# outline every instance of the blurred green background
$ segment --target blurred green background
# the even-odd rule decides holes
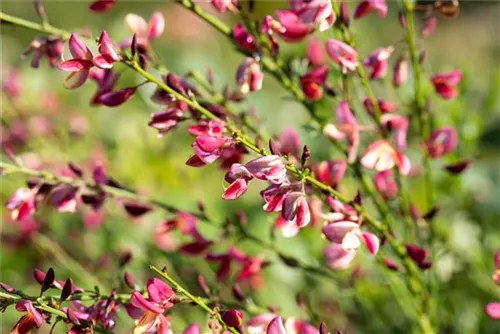
[[[460,134],[459,147],[454,154],[434,164],[440,212],[434,222],[443,241],[435,266],[439,279],[439,314],[442,333],[500,333],[500,324],[484,316],[483,305],[489,301],[500,301],[500,290],[492,281],[494,251],[500,248],[500,38],[500,4],[495,1],[463,1],[460,16],[451,19],[440,16],[436,32],[425,40],[426,60],[424,68],[426,78],[436,72],[458,68],[464,72],[460,98],[446,102],[434,96],[431,106],[439,124],[453,124]],[[151,113],[162,109],[148,100],[153,88],[146,84],[131,101],[117,108],[90,107],[89,100],[96,87],[92,82],[75,91],[65,91],[62,84],[66,74],[47,67],[45,60],[37,71],[29,67],[29,60],[19,58],[35,35],[32,31],[1,25],[2,78],[13,67],[22,73],[22,96],[13,102],[2,96],[2,120],[21,123],[29,140],[15,152],[32,166],[46,166],[54,172],[70,160],[88,168],[96,160],[102,160],[109,174],[121,183],[181,208],[196,210],[197,202],[203,201],[208,215],[218,221],[242,209],[246,214],[250,231],[268,241],[274,215],[264,214],[258,192],[264,183],[254,182],[245,197],[230,203],[221,200],[223,172],[213,165],[200,169],[186,167],[184,163],[191,154],[192,138],[183,131],[184,126],[160,139],[147,125]],[[309,317],[295,304],[295,293],[303,295],[317,315],[332,328],[339,328],[348,333],[408,333],[411,328],[408,316],[390,292],[401,287],[399,279],[376,267],[372,258],[361,254],[357,261],[361,266],[360,279],[353,280],[350,270],[336,274],[335,281],[310,276],[285,266],[271,252],[245,240],[236,245],[253,255],[261,254],[273,263],[263,271],[265,284],[257,291],[243,287],[260,306],[276,305],[284,316]],[[167,265],[194,293],[201,294],[195,277],[200,271],[214,287],[214,266],[201,259],[159,251],[152,243],[153,229],[168,216],[156,211],[132,222],[121,207],[109,201],[105,206],[103,225],[95,230],[85,230],[81,215],[61,214],[48,209],[37,216],[47,237],[58,242],[63,249],[108,286],[114,285],[124,274],[117,264],[120,251],[131,250],[134,258],[125,268],[142,284],[151,275],[146,264]],[[177,74],[184,74],[191,70],[203,72],[210,68],[220,89],[227,83],[234,88],[235,71],[242,58],[225,39],[190,12],[169,1],[120,1],[109,14],[97,15],[88,11],[88,1],[45,1],[45,7],[53,26],[75,31],[84,27],[94,35],[105,29],[115,42],[130,36],[123,23],[124,15],[132,12],[147,18],[156,10],[162,11],[166,20],[165,34],[152,45],[161,62]],[[269,134],[279,133],[286,127],[298,128],[303,144],[309,144],[315,161],[336,157],[336,152],[306,126],[307,111],[287,95],[273,79],[267,76],[262,91],[252,94],[239,107],[243,109],[254,107]],[[67,261],[56,261],[40,243],[14,248],[2,241],[0,280],[35,295],[39,289],[31,277],[31,269],[54,267],[58,280],[71,275],[78,285],[86,288],[86,277],[74,276]],[[383,21],[373,15],[351,24],[360,54],[365,55],[375,48],[396,42],[403,36],[397,18],[398,3],[389,1],[389,16]],[[278,235],[273,241],[284,251],[312,263],[321,263],[321,252],[327,243],[321,240],[318,227],[304,229],[296,238],[286,239]],[[180,307],[173,310],[174,333],[179,333],[191,321],[205,322],[204,314],[193,308]],[[37,17],[30,1],[1,1],[2,12],[36,21]],[[452,177],[441,170],[440,165],[472,158],[471,167],[460,177]],[[1,179],[1,202],[5,203],[14,190],[23,185],[23,178],[8,176]],[[286,1],[256,1],[256,17],[287,6]],[[1,315],[1,330],[8,332],[20,315],[12,308]],[[424,207],[421,181],[412,181],[412,199],[418,207]],[[286,58],[304,54],[305,43],[281,48]],[[397,95],[382,82],[373,86],[380,97],[394,100]],[[399,90],[403,114],[412,96],[411,83]],[[17,230],[3,210],[2,234],[14,234]],[[352,196],[357,188],[349,172],[341,190]],[[120,86],[141,82],[134,74],[123,70]],[[124,314],[117,333],[129,333],[133,322]],[[231,299],[231,282],[218,283],[222,298]],[[219,227],[201,224],[201,232],[208,237],[216,237]],[[334,100],[325,100],[324,113],[333,116]],[[215,246],[222,251],[236,241],[229,240]],[[410,156],[415,156],[419,145],[414,141]],[[333,32],[325,32],[320,38],[334,38]],[[226,14],[221,18],[230,24],[232,15]],[[360,100],[363,95],[359,89],[354,94]]]

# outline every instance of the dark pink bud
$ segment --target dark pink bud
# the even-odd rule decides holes
[[[365,1],[361,1],[355,9],[354,14],[354,19],[359,19],[369,14],[374,11],[377,11],[380,18],[384,18],[386,15],[388,10],[387,5],[384,0],[363,0]]]
[[[134,280],[132,276],[129,272],[126,271],[124,274],[124,281],[127,286],[131,289],[135,289],[135,284]]]
[[[398,186],[390,170],[379,172],[374,176],[374,183],[375,187],[385,200],[393,198],[397,195],[398,190]]]
[[[438,206],[433,206],[428,212],[424,214],[422,218],[428,221],[432,220],[439,212],[440,211],[440,207]]]
[[[340,6],[340,19],[343,24],[347,27],[349,27],[350,21],[348,9],[347,2],[346,0],[342,0]]]
[[[423,270],[426,270],[431,268],[432,266],[432,262],[427,260],[423,260],[423,261],[418,263],[418,267]]]
[[[69,212],[73,213],[76,212],[77,202],[76,196],[78,188],[72,186],[67,184],[60,184],[53,189],[50,196],[51,200],[51,204],[60,212]]]
[[[389,258],[384,258],[384,265],[389,269],[394,271],[398,271],[399,269],[398,265],[391,259]]]
[[[48,289],[53,285],[55,278],[55,274],[53,269],[51,268],[49,268],[49,269],[45,275],[44,279],[41,285],[41,293],[45,292]]]
[[[281,153],[280,151],[272,139],[269,139],[269,147],[271,154],[276,155],[281,155]]]
[[[424,144],[424,148],[426,149],[427,153],[432,159],[436,159],[448,154],[456,147],[457,143],[457,137],[455,129],[451,127],[442,127],[433,131],[429,137]]]
[[[74,286],[72,281],[71,278],[68,278],[64,285],[61,293],[60,300],[63,301],[69,298],[73,292],[74,290]]]
[[[323,90],[322,87],[325,83],[327,77],[328,71],[328,67],[324,65],[310,71],[304,75],[300,77],[300,82],[302,90],[307,98],[312,101],[316,101],[320,100],[323,94]]]
[[[298,157],[300,149],[301,144],[300,142],[300,138],[296,130],[288,127],[279,135],[278,139],[279,151],[283,156],[289,154],[295,157]]]
[[[454,174],[459,174],[466,170],[469,166],[471,162],[470,160],[466,160],[464,161],[452,164],[445,166],[445,168],[449,173]]]
[[[100,96],[99,101],[100,103],[109,107],[115,107],[120,105],[124,103],[134,95],[136,91],[137,87],[128,87],[106,93],[105,93]]]
[[[176,127],[179,122],[185,119],[183,111],[179,109],[175,108],[170,108],[163,112],[155,113],[151,115],[151,120],[148,124],[149,126],[158,130],[158,134],[160,137],[167,133],[171,130]]]
[[[96,13],[105,13],[109,11],[117,2],[117,0],[99,0],[92,2],[89,6],[89,10],[90,10]]]
[[[243,315],[240,311],[232,309],[233,310],[225,310],[221,312],[221,316],[224,323],[230,327],[240,327],[242,323]]]
[[[458,94],[458,90],[456,86],[461,82],[462,75],[460,70],[454,70],[452,71],[439,73],[431,77],[431,82],[433,83],[436,93],[440,95],[444,99],[451,99],[455,98]]]
[[[238,23],[233,26],[232,35],[233,35],[233,39],[236,45],[247,52],[252,53],[256,52],[258,51],[256,43],[254,38],[242,25]]]
[[[80,323],[80,319],[79,319],[77,314],[72,309],[68,308],[66,310],[66,314],[69,321],[69,322],[79,326]],[[72,331],[67,332],[70,334],[80,334],[80,333]]]
[[[123,203],[124,208],[129,215],[135,218],[139,217],[151,211],[151,207],[148,206],[141,203],[133,202]]]
[[[425,260],[427,260],[426,259],[428,255],[428,251],[425,249],[415,245],[411,245],[409,244],[407,245],[406,246],[406,250],[408,255],[412,260],[418,264],[419,264]]]
[[[307,57],[309,61],[309,65],[313,67],[318,67],[325,64],[325,56],[323,47],[322,43],[318,40],[317,39],[313,39],[308,43],[307,50]]]

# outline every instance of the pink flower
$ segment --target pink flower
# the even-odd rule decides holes
[[[25,188],[19,188],[9,199],[6,204],[7,209],[11,212],[11,218],[16,221],[21,221],[30,216],[34,213],[35,209],[35,195],[33,191],[29,189]]]
[[[201,328],[199,324],[198,323],[194,323],[190,325],[183,331],[183,334],[201,334]]]
[[[325,56],[323,46],[321,42],[319,40],[315,39],[311,39],[308,44],[307,47],[307,57],[309,61],[309,66],[314,67],[318,67],[325,64]]]
[[[285,165],[280,156],[274,155],[270,155],[257,158],[247,163],[245,166],[247,169],[255,178],[269,181],[275,184],[280,184],[284,182],[287,178]]]
[[[125,18],[125,23],[127,27],[131,33],[136,35],[136,40],[137,44],[145,50],[149,50],[149,42],[154,39],[158,38],[163,33],[165,26],[165,21],[163,15],[159,12],[154,12],[150,18],[148,22],[147,22],[141,17],[135,14],[128,14]],[[132,43],[132,38],[119,42],[119,46],[123,49],[130,47]]]
[[[271,320],[266,329],[266,334],[287,334],[287,332],[285,328],[283,323],[283,319],[279,316],[278,316]]]
[[[408,65],[407,61],[404,56],[400,56],[402,57],[399,57],[394,66],[393,71],[392,83],[394,87],[398,88],[406,82],[408,78]]]
[[[109,69],[113,67],[113,63],[121,60],[121,57],[119,56],[106,31],[103,31],[99,37],[98,46],[98,50],[100,54],[93,58],[93,63],[98,67],[104,69]]]
[[[389,130],[394,132],[395,141],[397,145],[400,149],[405,150],[407,146],[407,133],[409,125],[408,117],[400,115],[392,114],[384,114],[381,118],[381,122],[384,127]]]
[[[279,150],[282,155],[290,155],[297,158],[301,149],[300,138],[296,130],[292,128],[286,127],[283,131],[279,136],[278,141]]]
[[[385,0],[363,0],[365,1],[361,1],[355,9],[354,14],[354,19],[359,19],[369,14],[373,11],[377,11],[380,18],[384,18],[386,16],[388,8],[386,3]]]
[[[299,227],[304,227],[310,223],[311,217],[309,207],[304,192],[290,192],[285,196],[282,207],[282,217],[289,222],[295,223]]]
[[[307,98],[312,101],[317,101],[321,99],[323,95],[322,87],[325,83],[328,73],[328,68],[325,64],[319,67],[311,70],[299,78],[302,90]]]
[[[130,305],[143,314],[136,322],[136,326],[134,330],[134,334],[146,334],[155,329],[159,333],[168,333],[168,329],[170,328],[170,323],[163,314],[164,311],[173,307],[172,300],[176,297],[173,291],[169,286],[159,279],[154,278],[148,280],[147,285],[148,299],[144,298],[139,292],[133,292],[130,299]]]
[[[218,12],[223,13],[227,11],[228,10],[236,10],[238,6],[238,0],[211,0],[211,3],[214,9],[216,9]]]
[[[222,197],[225,200],[233,200],[238,198],[244,194],[247,190],[248,186],[248,181],[254,177],[252,175],[246,167],[240,164],[233,164],[229,172],[225,176],[225,180],[231,184],[224,190]]]
[[[22,312],[29,312],[21,317],[12,330],[10,334],[26,334],[30,332],[34,327],[39,328],[42,324],[44,319],[42,315],[36,310],[31,301],[27,300],[23,300],[18,302],[15,307],[17,311]]]
[[[64,50],[64,44],[59,37],[50,36],[48,37],[37,37],[30,43],[29,50],[22,55],[24,56],[32,52],[33,52],[33,58],[31,62],[31,67],[38,68],[41,60],[45,55],[48,59],[49,66],[54,67],[58,64],[61,59],[62,54]]]
[[[356,251],[363,242],[371,254],[377,254],[380,244],[378,237],[370,233],[361,231],[359,224],[351,221],[339,221],[323,226],[322,231],[325,236],[332,244],[325,249],[324,253],[328,266],[333,269],[343,269],[347,268],[356,255]]]
[[[344,175],[347,168],[347,164],[345,160],[331,160],[329,161],[323,161],[315,166],[313,170],[314,170],[315,177],[323,183],[333,187],[336,187]]]
[[[94,12],[97,13],[105,13],[111,10],[111,9],[117,2],[117,0],[98,0],[93,2],[89,5],[89,9]]]
[[[455,98],[458,94],[458,90],[456,86],[461,82],[462,75],[460,70],[454,70],[452,71],[439,73],[431,77],[431,81],[434,86],[436,93],[440,95],[444,99],[451,99]]]
[[[388,170],[395,166],[397,167],[402,175],[408,175],[411,167],[409,159],[404,155],[396,150],[387,140],[378,140],[369,145],[361,158],[361,164],[368,169],[374,169],[377,171],[383,171]]]
[[[233,26],[232,35],[233,39],[236,45],[237,45],[242,49],[249,53],[253,53],[258,51],[257,45],[253,36],[247,31],[243,25],[238,23]]]
[[[230,310],[225,310],[221,311],[221,317],[223,321],[227,326],[232,327],[240,327],[242,323],[243,315],[243,313],[238,310],[232,309]]]
[[[485,309],[486,314],[492,319],[496,320],[500,320],[500,302],[491,302],[487,304],[486,304],[484,309]]]
[[[21,77],[20,72],[14,69],[9,69],[5,74],[2,81],[2,90],[5,94],[11,98],[15,98],[19,96],[21,93],[22,84],[21,81]]]
[[[301,21],[299,15],[295,11],[291,10],[280,10],[276,12],[277,21],[273,19],[269,16],[265,18],[264,25],[263,29],[277,33],[282,39],[288,42],[299,42],[314,31],[314,28],[305,24],[305,23]]]
[[[425,249],[416,245],[409,244],[407,245],[406,246],[406,251],[409,257],[422,269],[429,269],[432,264],[431,262],[427,260],[428,255],[428,251]]]
[[[252,333],[264,333],[265,330],[268,325],[273,319],[277,317],[277,315],[273,313],[262,313],[255,316],[248,320],[246,324],[249,332]]]
[[[99,98],[99,102],[104,105],[110,107],[116,107],[121,105],[130,99],[135,94],[137,87],[125,87],[114,91],[110,91],[102,94]]]
[[[332,26],[335,21],[335,15],[330,1],[320,0],[314,0],[310,1],[304,0],[290,0],[290,6],[293,11],[297,14],[300,21],[306,25],[316,28],[320,31],[324,31],[328,29]]]
[[[399,104],[392,102],[378,99],[380,100],[376,101],[378,102],[378,106],[381,112],[384,113],[391,113],[397,110],[399,106],[397,105]],[[370,101],[370,99],[366,97],[363,101],[363,104],[365,108],[369,113],[373,114],[374,112],[372,104]]]
[[[390,170],[385,170],[387,171],[382,171],[375,174],[374,179],[374,184],[376,189],[382,196],[386,200],[393,198],[397,195],[398,190],[398,186]]]
[[[442,127],[434,130],[424,144],[424,147],[428,154],[432,159],[436,159],[448,154],[456,147],[457,143],[457,138],[456,131],[451,127]]]
[[[391,46],[386,48],[379,48],[372,52],[364,61],[365,66],[371,67],[370,79],[372,80],[382,78],[386,75],[388,66],[388,62],[389,58],[392,53],[393,49]]]
[[[256,91],[261,90],[264,77],[263,71],[262,72],[258,61],[253,58],[245,58],[240,64],[237,70],[236,75],[236,83],[239,85],[241,93],[245,94]]]
[[[74,59],[67,60],[60,63],[58,67],[64,71],[72,72],[67,78],[65,82],[65,87],[69,89],[74,89],[79,87],[84,84],[88,77],[93,64],[93,57],[89,48],[80,40],[76,34],[71,34],[69,41],[69,49]]]
[[[347,73],[349,71],[354,71],[358,65],[357,56],[357,52],[350,46],[342,42],[335,40],[328,40],[326,43],[326,49],[327,53],[332,60],[332,61],[341,66],[343,73]]]
[[[356,158],[356,154],[359,143],[359,126],[346,101],[341,101],[338,105],[335,113],[337,122],[336,126],[332,124],[327,124],[323,129],[324,135],[333,140],[348,140],[348,162],[353,162]]]
[[[212,163],[220,157],[222,153],[223,149],[227,142],[227,139],[224,137],[220,137],[201,135],[203,136],[198,136],[192,146],[195,152],[195,157],[204,164],[208,164]],[[189,162],[194,156],[187,161]]]
[[[184,112],[177,108],[169,108],[163,112],[153,113],[151,116],[151,121],[147,124],[151,127],[158,130],[158,136],[161,137],[177,126],[179,122],[185,119]]]

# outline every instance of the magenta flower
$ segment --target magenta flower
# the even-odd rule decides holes
[[[149,48],[149,42],[154,39],[158,38],[163,32],[165,27],[165,21],[163,15],[159,12],[154,12],[150,18],[148,22],[147,22],[141,17],[135,14],[128,14],[125,18],[125,24],[131,33],[136,35],[136,43],[146,52]],[[124,40],[119,43],[120,48],[124,49],[130,47],[132,43],[132,38]]]
[[[104,69],[109,69],[113,67],[113,63],[121,60],[121,57],[119,56],[106,31],[103,31],[99,37],[98,46],[98,50],[100,54],[93,58],[93,63],[98,67]]]
[[[263,71],[262,72],[258,61],[253,58],[248,57],[243,60],[240,64],[237,70],[236,75],[236,82],[240,88],[241,93],[245,94],[256,91],[261,90],[264,77]]]
[[[232,310],[222,310],[221,313],[221,317],[225,324],[230,327],[240,327],[242,323],[243,315],[243,313],[238,310],[234,309],[230,309]]]
[[[382,171],[375,174],[373,179],[376,190],[380,193],[385,200],[393,198],[397,195],[398,191],[398,186],[390,169],[385,171]]]
[[[456,147],[457,143],[457,137],[455,129],[451,127],[442,127],[434,130],[424,144],[424,147],[428,154],[432,159],[436,159],[448,154]]]
[[[484,309],[487,315],[492,319],[496,320],[500,320],[500,302],[491,302],[486,304]]]
[[[23,300],[18,302],[15,307],[17,311],[22,312],[28,312],[23,316],[19,320],[15,325],[10,334],[26,334],[30,332],[34,328],[39,328],[42,324],[44,319],[42,315],[36,310],[31,301],[27,300]]]
[[[99,98],[99,102],[104,105],[110,107],[116,107],[121,105],[130,99],[135,93],[138,87],[125,87],[114,91],[110,91],[102,94]]]
[[[51,203],[59,212],[66,212],[75,213],[78,202],[76,196],[78,190],[79,189],[71,185],[63,184],[58,185],[52,190],[50,195]]]
[[[265,19],[263,26],[263,30],[267,31],[274,32],[279,35],[279,37],[288,42],[299,42],[314,31],[314,28],[305,24],[305,23],[301,21],[299,15],[295,11],[291,10],[280,10],[276,12],[277,21],[271,18],[273,17],[267,16]]]
[[[65,81],[65,87],[68,89],[74,89],[79,87],[84,84],[88,77],[93,64],[93,56],[89,48],[80,40],[76,34],[71,34],[69,41],[69,48],[73,59],[67,60],[60,63],[58,67],[64,71],[72,72]]]
[[[168,252],[176,250],[179,246],[179,237],[172,233],[177,230],[180,231],[181,235],[192,237],[195,243],[202,244],[207,244],[206,240],[202,237],[197,228],[198,220],[196,217],[181,211],[177,213],[176,218],[165,221],[156,226],[154,233],[154,239],[157,246],[161,249]],[[187,246],[184,245],[180,247]]]
[[[202,135],[204,136],[198,136],[192,146],[195,152],[196,157],[198,157],[204,164],[208,164],[212,163],[220,157],[223,149],[226,144],[227,140],[225,137],[220,137],[208,136]]]
[[[153,113],[151,116],[151,121],[147,124],[151,127],[158,130],[158,136],[161,137],[177,126],[178,123],[186,118],[183,111],[177,108],[169,108],[163,112]]]
[[[388,47],[386,48],[379,48],[372,52],[364,61],[364,65],[370,67],[371,69],[370,75],[370,79],[373,80],[385,77],[386,73],[387,73],[388,63],[389,58],[393,51],[393,47]]]
[[[301,147],[300,138],[296,130],[292,128],[286,127],[283,131],[278,138],[278,144],[279,150],[282,155],[290,155],[298,159],[300,153]]]
[[[94,80],[97,84],[98,88],[97,92],[94,95],[91,101],[91,105],[95,106],[101,104],[100,100],[101,96],[112,91],[118,79],[116,73],[109,69],[99,69],[101,68],[90,71],[90,78]]]
[[[445,166],[445,169],[451,174],[459,174],[465,171],[469,166],[471,162],[470,160],[466,160],[451,164]]]
[[[368,232],[362,232],[358,223],[351,221],[338,221],[326,225],[321,229],[325,237],[333,243],[324,250],[324,255],[329,267],[333,269],[346,269],[355,257],[357,249],[363,242],[371,254],[377,254],[380,244],[378,237]]]
[[[211,3],[214,9],[216,9],[218,12],[223,13],[227,11],[228,10],[236,10],[238,6],[238,0],[211,0]]]
[[[34,213],[35,209],[35,194],[32,190],[25,188],[19,188],[9,199],[6,204],[7,209],[11,212],[11,218],[15,221],[21,221],[30,216]]]
[[[369,145],[365,152],[363,154],[360,161],[363,166],[369,169],[374,169],[378,172],[388,170],[395,166],[397,167],[402,175],[408,175],[410,171],[411,167],[410,161],[406,156],[399,152],[386,140],[378,140]]]
[[[54,67],[58,64],[61,59],[64,49],[64,42],[58,37],[50,36],[48,37],[37,37],[30,43],[29,50],[22,55],[24,56],[32,52],[33,52],[33,57],[31,63],[31,67],[38,68],[41,60],[45,55],[48,59],[49,66]]]
[[[340,65],[344,74],[350,71],[354,71],[358,65],[357,56],[358,55],[355,49],[348,45],[342,42],[335,40],[328,40],[326,43],[326,49],[327,53],[333,62]]]
[[[365,1],[361,1],[355,9],[354,14],[354,19],[359,19],[369,14],[374,11],[377,11],[380,18],[384,18],[386,16],[388,9],[385,0],[363,0]]]
[[[423,38],[425,38],[429,36],[433,33],[436,28],[437,24],[437,19],[435,16],[431,16],[424,19],[423,25],[420,32]]]
[[[399,57],[394,66],[393,71],[392,82],[393,86],[397,88],[404,84],[407,81],[408,77],[408,65],[407,61],[404,56],[400,56],[402,57]]]
[[[427,250],[424,248],[420,247],[416,245],[415,245],[410,244],[406,245],[406,251],[409,257],[422,269],[428,269],[433,264],[427,259],[429,254]]]
[[[304,24],[316,28],[320,31],[324,31],[328,29],[332,26],[335,21],[335,15],[330,1],[320,0],[314,0],[310,1],[306,0],[290,0],[290,7],[297,15],[300,21]]]
[[[322,129],[325,136],[333,140],[348,140],[348,162],[353,162],[356,158],[357,149],[359,144],[359,136],[360,128],[346,101],[341,101],[338,105],[335,113],[337,122],[338,125],[328,124]]]
[[[322,87],[325,83],[328,73],[328,68],[325,64],[317,68],[309,70],[307,73],[300,77],[300,82],[302,90],[307,99],[313,101],[317,101],[321,99],[323,95],[323,91]]]
[[[451,70],[453,71],[439,73],[431,77],[431,81],[434,86],[436,93],[440,95],[444,99],[454,99],[458,94],[458,90],[456,86],[461,82],[462,75],[460,70]]]
[[[136,326],[134,330],[134,334],[145,334],[149,333],[153,330],[155,330],[159,333],[167,333],[170,327],[170,323],[163,314],[164,311],[173,307],[172,301],[175,297],[175,293],[173,292],[172,288],[159,279],[153,278],[148,280],[147,285],[148,299],[144,298],[139,292],[133,292],[130,299],[130,304],[141,312],[142,316],[136,321]]]
[[[111,8],[119,1],[115,0],[99,0],[92,2],[89,6],[89,10],[90,10],[96,13],[105,13],[111,10]]]
[[[284,199],[288,192],[292,190],[290,186],[279,185],[277,184],[272,184],[267,188],[261,191],[260,193],[265,203],[263,207],[264,211],[269,212],[274,212],[281,211]]]
[[[399,108],[398,104],[393,102],[378,99],[377,103],[379,108],[382,113],[391,113],[395,111]],[[369,113],[374,114],[374,112],[372,104],[369,99],[369,98],[365,97],[363,101],[363,104],[365,108]]]
[[[238,23],[233,26],[232,33],[233,39],[236,45],[246,52],[253,53],[258,51],[257,45],[253,36],[247,31],[243,25]]]

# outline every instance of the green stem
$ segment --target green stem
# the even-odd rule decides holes
[[[71,33],[67,32],[67,31],[56,28],[47,23],[45,24],[41,24],[30,21],[17,17],[16,17],[0,12],[0,21],[2,24],[9,23],[19,27],[21,27],[35,31],[45,34],[59,35],[63,39],[69,39]]]
[[[236,328],[228,326],[223,320],[221,315],[217,310],[210,307],[204,302],[202,298],[195,296],[192,294],[177,282],[169,275],[164,271],[159,269],[154,266],[150,265],[150,269],[166,280],[174,289],[177,292],[185,296],[201,308],[207,312],[210,316],[215,317],[218,321],[223,327],[224,329],[228,330],[232,333],[239,334],[239,332]]]

